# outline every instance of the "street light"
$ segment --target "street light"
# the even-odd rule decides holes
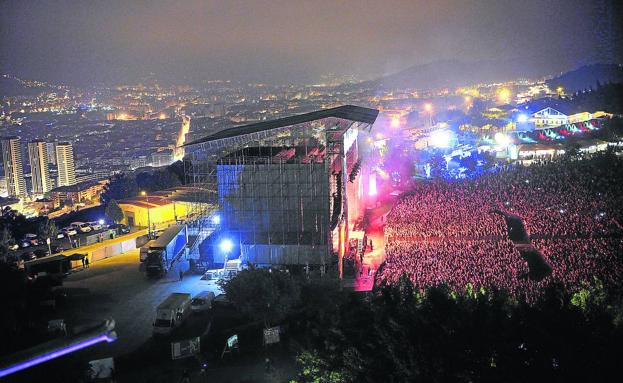
[[[149,198],[146,192],[147,191],[142,191],[141,190],[140,195],[146,197],[148,218],[148,237],[151,238],[151,230],[150,215]]]
[[[229,254],[233,249],[234,245],[232,241],[228,238],[223,238],[218,245],[220,251],[223,252],[224,256],[223,272],[223,274],[228,260],[228,256]]]
[[[433,105],[430,103],[426,103],[424,106],[425,111],[428,113],[429,117],[429,126],[432,127],[432,115]]]

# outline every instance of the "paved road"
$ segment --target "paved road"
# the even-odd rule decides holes
[[[106,318],[113,318],[116,322],[117,341],[109,344],[102,344],[81,352],[86,360],[126,354],[136,349],[151,338],[151,328],[156,306],[160,303],[172,292],[187,292],[193,294],[206,290],[213,291],[218,295],[218,288],[215,284],[201,281],[198,276],[185,276],[182,282],[178,281],[178,270],[170,272],[167,277],[159,280],[149,280],[139,270],[139,249],[91,264],[88,269],[78,271],[69,276],[63,285],[70,296],[65,308],[59,310],[59,317],[65,318],[69,325],[75,328],[94,324]],[[188,265],[183,263],[181,267],[186,270]]]

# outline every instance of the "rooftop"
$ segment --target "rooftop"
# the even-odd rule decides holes
[[[52,189],[51,192],[77,192],[85,190],[91,187],[97,186],[98,185],[102,183],[99,181],[85,181],[83,182],[77,183],[73,185],[66,186],[62,186]]]
[[[216,133],[184,145],[187,146],[228,138],[269,130],[313,121],[331,117],[339,118],[364,123],[373,124],[378,116],[379,110],[351,105],[345,105],[338,107],[329,109],[325,109],[303,114],[267,121],[226,129]]]

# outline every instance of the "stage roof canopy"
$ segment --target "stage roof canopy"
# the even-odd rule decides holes
[[[303,114],[272,120],[226,129],[206,137],[196,140],[183,146],[189,146],[229,138],[260,132],[304,123],[331,117],[369,124],[373,124],[378,116],[379,110],[351,105],[346,105],[329,109],[325,109]]]

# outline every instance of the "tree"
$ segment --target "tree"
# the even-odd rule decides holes
[[[102,195],[102,202],[106,203],[112,199],[118,200],[135,196],[139,194],[139,189],[135,176],[122,174],[112,178],[108,185],[106,187],[106,191]]]
[[[236,306],[239,311],[253,320],[263,321],[266,328],[285,319],[291,309],[300,302],[300,287],[289,273],[276,270],[251,267],[249,269],[243,270],[230,280],[221,280],[220,285],[230,301]]]
[[[115,223],[117,223],[121,221],[124,217],[123,211],[122,210],[115,199],[111,199],[106,206],[105,211],[105,215]]]
[[[53,221],[47,218],[40,222],[38,228],[37,227],[38,236],[45,239],[49,238],[51,239],[55,239],[58,233],[58,229]]]
[[[351,381],[343,371],[332,371],[326,360],[320,357],[317,352],[311,352],[305,351],[296,357],[296,361],[299,371],[297,379],[289,382],[292,383],[342,383]]]
[[[3,257],[7,255],[11,244],[14,243],[14,239],[9,229],[5,227],[3,227],[0,231],[0,257]]]
[[[307,346],[308,353],[299,357],[299,382],[324,381],[322,377],[337,376],[348,382],[459,381],[504,381],[508,382],[539,381],[603,380],[617,371],[617,350],[623,336],[623,329],[614,322],[617,311],[612,313],[600,288],[575,298],[576,304],[561,285],[552,284],[544,288],[543,296],[536,303],[516,302],[504,292],[495,290],[461,293],[452,293],[446,286],[432,287],[422,292],[414,289],[409,279],[403,276],[397,284],[380,286],[369,299],[351,298],[340,305],[338,315],[318,325],[326,327],[325,331],[312,327],[315,339],[312,346]],[[584,303],[589,310],[578,308]]]

